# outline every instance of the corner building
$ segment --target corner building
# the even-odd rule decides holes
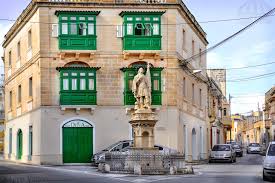
[[[195,161],[207,158],[207,137],[209,133],[206,120],[207,116],[207,86],[205,82],[206,56],[202,55],[186,63],[185,59],[206,49],[207,42],[206,35],[186,6],[181,1],[173,0],[160,1],[100,0],[33,0],[23,12],[6,35],[3,45],[4,49],[5,76],[5,112],[6,116],[5,141],[5,158],[13,161],[40,164],[89,163],[91,155],[118,141],[132,138],[132,130],[128,122],[135,102],[131,89],[132,81],[138,67],[145,66],[148,61],[151,65],[152,95],[152,103],[159,120],[156,126],[155,135],[156,143],[176,149],[185,155],[187,161]],[[194,69],[202,69],[201,73],[192,74]]]

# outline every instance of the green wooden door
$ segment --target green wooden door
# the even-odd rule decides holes
[[[21,159],[22,157],[22,152],[23,148],[22,141],[23,140],[22,137],[22,132],[23,131],[19,130],[17,136],[18,143],[17,154],[18,159]]]
[[[68,127],[70,128],[63,127],[63,163],[90,163],[91,161],[91,157],[93,153],[93,128],[89,127],[84,128],[82,127]]]

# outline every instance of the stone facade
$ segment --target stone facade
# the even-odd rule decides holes
[[[182,68],[178,62],[206,49],[207,42],[204,33],[183,3],[176,1],[160,4],[121,3],[117,4],[113,2],[101,3],[95,1],[88,3],[75,1],[68,3],[64,8],[64,2],[54,1],[44,1],[32,1],[8,33],[3,44],[4,49],[5,77],[5,96],[6,132],[5,141],[7,145],[5,149],[5,158],[16,161],[38,164],[63,164],[62,129],[63,125],[73,119],[83,120],[93,126],[93,153],[97,152],[109,145],[118,141],[132,138],[132,132],[129,123],[132,106],[125,106],[123,102],[124,76],[120,68],[127,67],[136,62],[148,62],[155,67],[162,67],[162,106],[154,106],[158,120],[155,133],[155,143],[164,145],[177,150],[185,155],[187,161],[198,160],[207,158],[207,138],[209,131],[207,124],[207,83],[201,78],[206,78],[206,55],[194,60]],[[165,11],[161,18],[161,30],[162,41],[161,50],[139,51],[126,51],[122,49],[122,39],[116,36],[116,25],[122,25],[123,21],[119,14],[124,10],[131,11]],[[76,50],[59,50],[58,38],[52,36],[52,24],[58,24],[58,18],[54,13],[59,10],[74,11],[101,11],[97,18],[97,50],[92,51]],[[67,64],[76,61],[81,62],[93,67],[101,68],[97,71],[97,106],[81,106],[77,105],[65,106],[60,106],[60,85],[58,67],[63,67]],[[22,129],[23,139],[22,158],[18,159],[18,146],[17,142],[19,129]],[[201,69],[204,71],[196,75],[192,74],[192,69]],[[19,84],[22,88],[21,98],[19,103]],[[20,42],[20,56],[18,56],[17,50],[18,42]],[[31,77],[32,89],[29,88]],[[30,131],[32,135],[32,141],[30,141]]]
[[[267,93],[266,91],[265,98],[265,105],[264,109],[265,117],[265,124],[267,130],[268,128],[268,132],[270,141],[274,141],[275,139],[275,86],[273,86]]]

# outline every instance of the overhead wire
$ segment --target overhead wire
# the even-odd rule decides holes
[[[226,42],[232,39],[243,32],[250,28],[259,22],[263,19],[271,14],[275,11],[275,8],[272,9],[263,15],[258,18],[254,21],[238,31],[228,37],[227,37],[221,41],[210,47],[197,54],[195,54],[192,56],[186,59],[184,59],[182,60],[182,64],[191,63],[189,62],[194,61],[194,59],[199,57],[209,52],[222,45]]]

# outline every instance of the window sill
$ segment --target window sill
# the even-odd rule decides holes
[[[187,98],[185,97],[187,96],[183,96],[183,101],[188,102]]]
[[[23,107],[22,106],[22,104],[20,102],[17,106],[17,108]]]
[[[91,114],[93,114],[96,107],[96,105],[62,105],[61,103],[60,108],[61,106],[61,111],[63,111],[63,112],[67,110],[68,109],[75,109],[77,114],[79,114],[79,111],[82,109],[89,109],[91,110]]]
[[[27,103],[32,102],[33,101],[33,97],[32,96],[28,98]]]

